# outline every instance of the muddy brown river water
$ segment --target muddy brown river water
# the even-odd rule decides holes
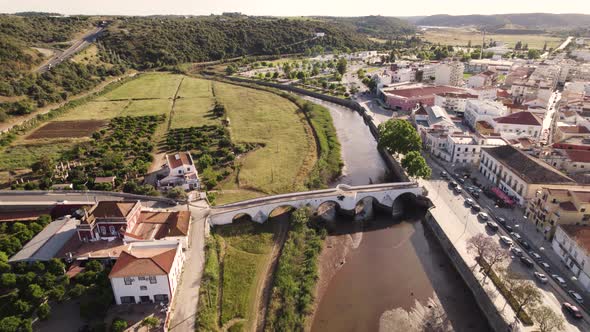
[[[485,318],[478,308],[472,295],[441,249],[437,241],[423,226],[421,219],[425,211],[408,206],[406,217],[397,220],[381,212],[373,220],[366,222],[355,222],[346,217],[337,217],[331,224],[330,235],[320,261],[319,301],[313,319],[311,331],[399,331],[408,332],[420,330],[417,326],[432,318],[443,326],[442,331],[490,331]],[[329,108],[342,146],[343,159],[345,164],[344,175],[338,182],[353,185],[383,182],[386,178],[385,165],[376,149],[376,142],[358,114],[351,110],[316,100],[312,100]]]

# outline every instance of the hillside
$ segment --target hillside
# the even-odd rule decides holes
[[[462,15],[458,16],[446,15],[434,15],[425,17],[417,20],[413,20],[415,24],[426,26],[447,26],[451,27],[468,26],[473,26],[484,27],[492,29],[499,28],[509,25],[519,26],[528,29],[553,29],[570,28],[590,26],[590,15],[578,14],[557,14],[535,13],[529,14],[509,14],[487,15]]]
[[[411,24],[399,18],[382,16],[365,16],[363,17],[316,17],[319,19],[346,26],[361,34],[367,35],[371,37],[387,39],[402,35],[411,34],[415,32],[415,27]]]
[[[132,65],[144,68],[157,67],[163,65],[175,65],[179,63],[207,61],[246,55],[266,55],[302,52],[306,49],[318,45],[327,50],[350,48],[367,48],[370,43],[366,36],[359,33],[350,25],[340,24],[327,20],[309,19],[296,19],[237,16],[182,17],[133,17],[118,21],[111,25],[100,39],[100,43],[107,49]],[[317,32],[325,32],[325,37],[315,38]]]

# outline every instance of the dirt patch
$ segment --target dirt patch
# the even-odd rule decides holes
[[[59,121],[47,123],[29,135],[26,139],[55,138],[69,138],[86,137],[90,135],[106,124],[106,121],[96,120],[80,120],[76,121]]]

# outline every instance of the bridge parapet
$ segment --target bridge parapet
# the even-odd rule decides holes
[[[416,182],[405,182],[403,183],[392,183],[358,186],[352,186],[341,184],[331,189],[285,194],[265,197],[213,207],[209,216],[209,222],[213,225],[230,224],[238,215],[248,214],[252,220],[261,223],[265,222],[274,209],[287,206],[298,208],[307,205],[317,210],[323,203],[334,202],[340,209],[354,213],[355,208],[360,201],[370,197],[381,206],[399,212],[399,198],[405,194],[409,194],[415,197],[423,195],[424,191]]]

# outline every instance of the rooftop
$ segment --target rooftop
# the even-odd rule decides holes
[[[125,218],[129,214],[136,204],[140,204],[139,201],[132,202],[114,201],[99,201],[89,212],[96,218]]]
[[[9,262],[28,261],[46,261],[55,257],[55,256],[64,245],[76,232],[77,220],[72,218],[62,218],[52,222],[47,226],[27,243],[23,247],[22,249],[9,259]]]
[[[109,278],[117,277],[144,276],[166,275],[171,271],[178,248],[178,245],[172,247],[171,245],[147,246],[141,246],[131,245],[128,249],[124,250],[118,258],[109,275]]]
[[[573,162],[590,163],[590,151],[582,150],[565,150],[565,152],[569,160]]]
[[[463,92],[464,90],[460,88],[453,87],[447,86],[428,86],[424,87],[404,88],[385,90],[383,92],[388,95],[394,95],[399,97],[408,98],[416,98],[451,92]]]
[[[561,132],[575,134],[590,134],[590,130],[587,130],[589,129],[585,127],[580,125],[575,125],[573,126],[559,126],[558,128]]]
[[[167,154],[166,156],[167,162],[170,168],[173,169],[179,167],[183,165],[187,166],[191,166],[193,165],[193,161],[191,156],[189,152],[179,152],[175,154]]]
[[[532,157],[509,145],[495,147],[482,149],[509,169],[528,183],[543,184],[574,184],[575,182],[570,178],[562,174],[555,169]]]
[[[495,118],[495,122],[503,124],[529,125],[530,126],[541,126],[541,122],[537,116],[530,112],[517,112],[506,116]]]
[[[138,222],[130,232],[124,234],[133,238],[144,240],[161,239],[166,237],[187,236],[188,234],[190,219],[190,212],[186,211],[164,212],[160,212],[142,211]]]

